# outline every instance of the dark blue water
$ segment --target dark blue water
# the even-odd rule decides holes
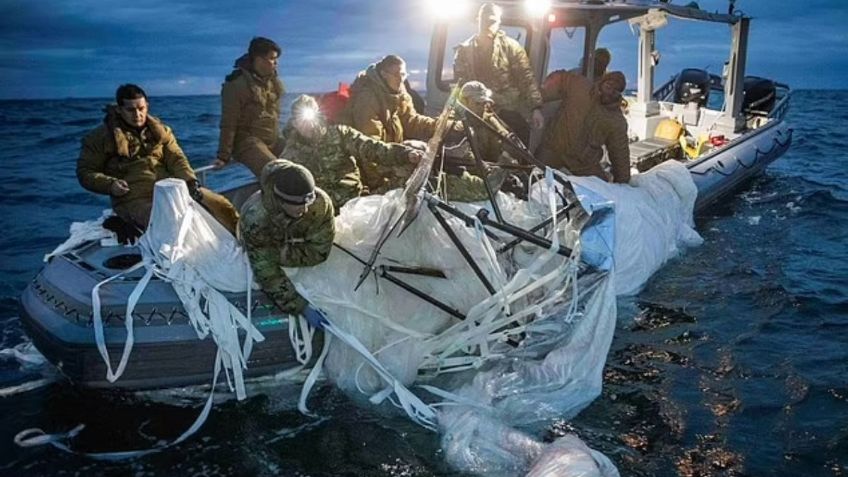
[[[696,219],[705,245],[688,251],[657,273],[639,296],[619,301],[619,325],[606,368],[604,394],[575,420],[552,425],[546,439],[573,431],[610,457],[625,476],[839,476],[848,474],[848,162],[848,92],[801,91],[795,94],[789,120],[795,131],[793,148],[744,191]],[[57,433],[84,422],[88,427],[72,442],[80,450],[105,451],[144,447],[177,437],[192,422],[200,408],[157,403],[131,394],[83,392],[59,381],[34,391],[0,399],[0,475],[453,475],[440,456],[438,437],[401,419],[388,419],[356,406],[327,388],[315,393],[314,407],[329,420],[317,422],[298,413],[292,406],[294,389],[279,389],[243,402],[227,402],[216,406],[204,428],[187,442],[161,453],[130,462],[99,463],[48,448],[18,449],[11,440],[19,430],[33,426]],[[73,173],[81,136],[100,122],[104,101],[91,100],[0,102],[0,202],[0,350],[25,341],[17,315],[17,297],[41,266],[41,257],[64,239],[71,221],[97,216],[108,202],[79,188]],[[153,98],[151,110],[172,126],[195,167],[209,163],[217,146],[218,98],[214,97]],[[36,378],[11,362],[0,360],[0,389]],[[235,168],[209,181],[213,187],[247,180],[249,175]]]

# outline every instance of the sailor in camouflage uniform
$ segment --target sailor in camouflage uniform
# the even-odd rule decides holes
[[[527,144],[529,132],[526,118],[532,115],[533,126],[539,130],[544,126],[544,119],[541,112],[542,98],[526,52],[522,46],[500,29],[502,13],[501,7],[491,3],[484,3],[478,11],[478,33],[456,47],[453,70],[454,76],[460,83],[475,80],[483,83],[492,89],[498,114],[510,125],[512,130]]]
[[[475,132],[475,140],[480,159],[485,162],[488,183],[493,193],[499,191],[508,174],[506,170],[493,164],[505,164],[514,165],[518,162],[503,151],[502,142],[498,136],[484,127],[476,127]],[[471,81],[464,84],[459,95],[460,102],[473,113],[504,135],[510,132],[493,111],[494,104],[492,91],[479,81]],[[463,169],[460,173],[450,174],[451,170],[457,168],[445,167],[450,172],[446,175],[449,200],[463,202],[473,202],[487,200],[488,195],[482,178]],[[464,143],[464,148],[460,152],[462,164],[474,164],[475,160],[470,144]],[[470,169],[478,173],[477,166]]]
[[[286,160],[275,160],[265,165],[260,178],[261,189],[248,199],[242,207],[239,233],[249,258],[255,278],[265,293],[283,313],[304,314],[308,319],[317,312],[296,290],[293,284],[284,272],[283,267],[308,267],[317,265],[325,261],[329,255],[335,235],[333,205],[328,195],[321,188],[316,188],[311,173],[304,167]]]
[[[411,164],[416,162],[420,153],[400,144],[385,143],[371,138],[348,126],[342,125],[327,125],[319,111],[317,102],[312,96],[302,95],[296,99],[292,106],[292,116],[283,133],[285,143],[281,157],[305,166],[314,176],[318,185],[329,195],[337,212],[348,201],[371,192],[383,193],[388,185],[402,186],[411,171]],[[400,169],[399,175],[394,169]],[[390,180],[396,177],[401,180]]]

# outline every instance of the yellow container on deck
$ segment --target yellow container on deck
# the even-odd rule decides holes
[[[681,123],[673,119],[663,119],[657,126],[655,130],[654,137],[661,139],[672,141],[677,141],[684,132],[684,128]]]

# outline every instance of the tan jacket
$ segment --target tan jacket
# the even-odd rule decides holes
[[[111,198],[113,209],[118,209],[123,205],[138,200],[152,200],[155,182],[161,179],[173,177],[188,181],[197,179],[189,162],[177,142],[170,128],[152,116],[148,116],[147,123],[140,132],[122,122],[115,106],[109,106],[103,124],[91,131],[82,141],[82,146],[76,169],[77,176],[81,185],[92,192],[109,195],[112,183],[117,180],[125,180],[131,190],[123,196]]]
[[[594,175],[605,179],[609,178],[600,163],[603,156],[603,147],[606,147],[611,166],[612,178],[614,182],[629,183],[630,175],[629,141],[627,133],[627,123],[618,104],[606,105],[600,104],[595,98],[592,83],[580,74],[561,70],[550,74],[544,83],[542,93],[545,100],[562,100],[555,120],[546,128],[542,146],[548,153],[545,158],[548,165],[555,168],[565,167],[572,174],[585,176]]]
[[[243,141],[248,137],[256,137],[272,149],[279,137],[280,102],[286,91],[282,82],[277,76],[266,78],[260,77],[247,68],[247,59],[243,57],[237,61],[237,68],[226,79],[222,86],[221,96],[222,100],[220,131],[217,159],[228,162],[233,154],[237,152]]]
[[[371,64],[365,71],[359,73],[351,88],[351,97],[340,117],[340,123],[351,126],[376,140],[399,143],[408,139],[428,140],[435,131],[435,119],[416,112],[411,96],[403,88],[397,93],[391,91],[377,72],[376,65]]]

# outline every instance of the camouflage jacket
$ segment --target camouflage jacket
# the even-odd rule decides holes
[[[173,177],[185,180],[197,180],[193,170],[170,128],[153,116],[148,115],[146,126],[139,131],[125,124],[119,115],[115,105],[108,107],[104,122],[84,137],[76,169],[78,180],[83,187],[96,193],[109,195],[112,183],[117,180],[125,180],[131,191],[120,197],[111,197],[112,209],[118,209],[127,204],[140,200],[152,200],[155,181],[166,178]]]
[[[221,97],[221,115],[219,144],[216,158],[228,163],[233,153],[237,153],[243,140],[253,135],[271,148],[279,138],[280,101],[286,91],[282,82],[277,76],[263,78],[250,71],[246,56],[236,61],[236,68],[226,79],[222,86]]]
[[[360,72],[351,87],[351,97],[340,117],[340,122],[350,126],[379,141],[399,143],[408,139],[428,140],[435,132],[435,119],[416,112],[411,97],[402,86],[400,92],[391,92],[377,71],[376,66],[372,64],[364,71]]]
[[[330,125],[322,137],[314,139],[308,139],[299,134],[290,123],[284,130],[285,144],[281,157],[303,165],[313,173],[317,184],[329,195],[337,212],[348,201],[368,192],[368,185],[381,185],[384,174],[391,173],[392,165],[403,164],[408,153],[406,148],[397,144],[388,144],[371,138],[348,126],[342,125]]]
[[[476,159],[470,144],[465,144],[461,156],[462,162],[467,170],[446,174],[444,178],[448,199],[452,201],[465,202],[474,202],[488,200],[488,195],[483,180],[479,175],[479,170],[476,165]],[[477,148],[481,160],[487,163],[487,179],[494,194],[499,190],[506,176],[507,171],[491,164],[518,164],[515,160],[504,151],[501,140],[496,134],[484,127],[474,128]],[[505,134],[509,132],[497,115],[488,111],[483,113],[482,119],[497,130]],[[452,168],[446,168],[449,172]]]
[[[461,84],[474,80],[480,81],[493,91],[493,99],[498,108],[515,111],[527,115],[542,104],[541,96],[525,50],[518,42],[506,35],[502,30],[494,36],[490,58],[483,58],[486,54],[478,42],[477,34],[455,47],[454,68],[454,76]]]
[[[324,191],[316,188],[316,199],[304,215],[298,218],[293,218],[285,214],[279,201],[272,192],[271,173],[280,167],[299,167],[289,161],[276,160],[265,166],[260,180],[261,189],[249,198],[242,207],[239,225],[239,235],[247,252],[255,278],[265,293],[283,313],[300,314],[308,303],[296,290],[293,284],[284,272],[283,267],[305,267],[319,265],[329,256],[335,233],[334,212],[331,200]]]

